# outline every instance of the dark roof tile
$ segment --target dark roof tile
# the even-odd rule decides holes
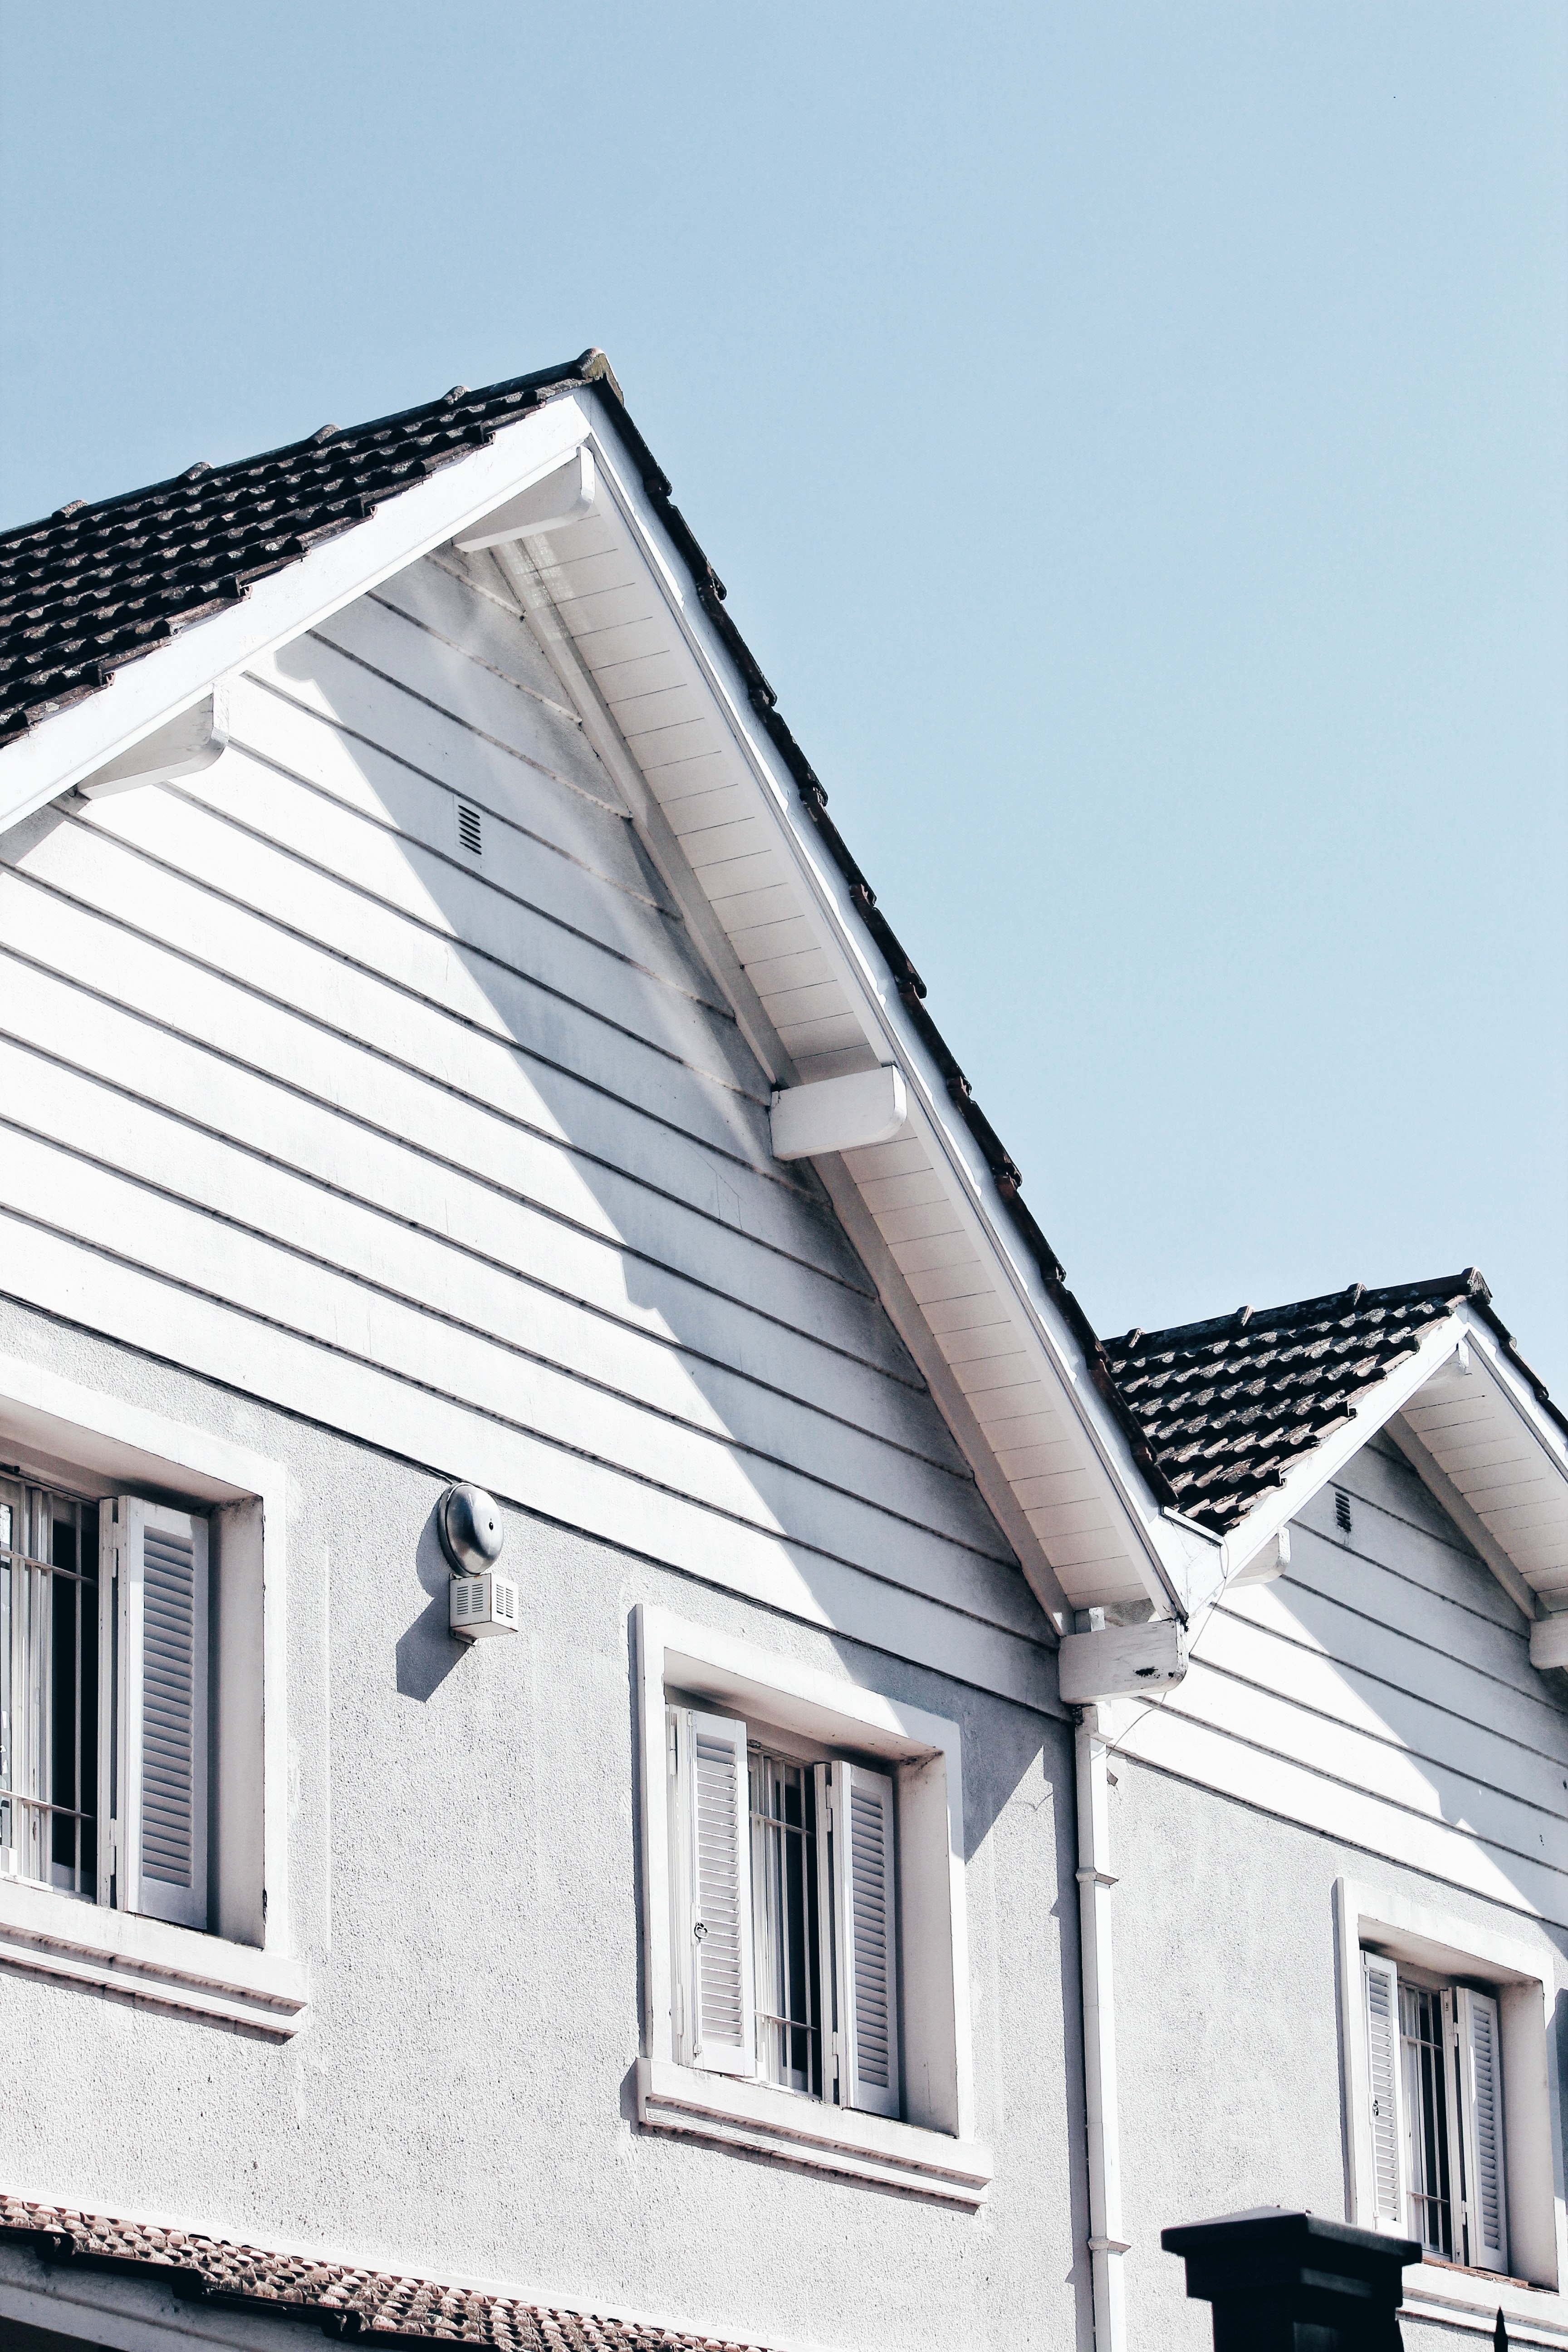
[[[1268,1491],[1281,1484],[1298,1460],[1348,1418],[1363,1395],[1413,1353],[1428,1328],[1465,1301],[1484,1305],[1490,1296],[1474,1269],[1452,1277],[1372,1291],[1358,1284],[1342,1292],[1267,1310],[1250,1310],[1154,1333],[1139,1329],[1102,1343],[1109,1370],[1185,1514],[1223,1536]]]

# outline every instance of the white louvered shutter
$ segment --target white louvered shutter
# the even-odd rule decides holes
[[[889,1777],[838,1759],[833,1766],[832,1824],[840,2096],[847,2105],[889,2116],[900,2113],[894,1849],[894,1790]]]
[[[134,1497],[121,1497],[100,1507],[100,1563],[113,1585],[100,1611],[105,1636],[107,1716],[105,1811],[113,1826],[102,1874],[113,1873],[118,1907],[205,1930],[207,1923],[207,1528],[205,1520]]]
[[[677,1761],[687,1828],[688,1966],[683,1972],[690,2002],[689,2037],[693,2064],[706,2071],[750,2076],[756,2073],[751,1900],[750,1815],[746,1727],[740,1720],[680,1709],[677,1732],[685,1752]]]
[[[1402,2170],[1403,2140],[1400,2113],[1400,2034],[1397,1972],[1394,1963],[1372,1953],[1363,1953],[1368,2059],[1370,2151],[1374,2227],[1404,2232],[1405,2226]]]
[[[1460,1988],[1458,1998],[1469,2257],[1473,2266],[1503,2271],[1508,2268],[1500,2021],[1498,2002],[1492,1997]]]

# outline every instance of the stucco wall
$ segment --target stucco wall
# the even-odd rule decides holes
[[[567,1530],[509,1512],[509,1561],[521,1574],[521,1635],[464,1651],[446,1636],[445,1575],[430,1517],[443,1479],[15,1306],[0,1303],[0,1348],[254,1448],[289,1470],[289,1850],[294,1938],[314,1973],[310,2029],[282,2047],[37,1978],[0,1975],[0,2036],[8,2051],[47,2054],[32,2074],[8,2067],[0,2100],[7,2184],[26,2195],[189,2222],[226,2235],[344,2252],[370,2263],[502,2282],[547,2301],[630,2309],[752,2339],[867,2347],[1089,2344],[1083,2191],[1070,1733],[1065,1723],[790,1621]],[[640,2000],[630,1614],[646,1600],[953,1717],[964,1737],[968,1918],[979,2131],[997,2158],[992,2202],[975,2216],[638,2128],[632,2116]]]
[[[1198,2352],[1211,2342],[1207,2306],[1184,2302],[1183,2265],[1158,2247],[1163,2227],[1271,2203],[1347,2217],[1333,1885],[1340,1874],[1367,1878],[1461,1917],[1493,1921],[1518,1934],[1519,1919],[1466,1894],[1123,1759],[1110,1797],[1112,1865],[1119,1877],[1113,1921],[1125,2234],[1132,2243],[1125,2261],[1130,2346]],[[1407,2347],[1477,2341],[1423,2317],[1403,2322]],[[1559,1944],[1556,1987],[1568,1988],[1561,1931],[1552,1931]]]

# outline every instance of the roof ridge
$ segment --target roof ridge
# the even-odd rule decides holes
[[[270,448],[212,464],[201,460],[199,476],[189,465],[171,476],[101,499],[74,500],[30,521],[0,530],[0,551],[67,520],[78,525],[99,515],[175,491],[197,479],[207,489],[215,478],[258,468],[295,456],[304,456],[430,416],[432,420],[444,406],[478,405],[574,382],[600,380],[610,373],[607,359],[596,347],[589,347],[575,360],[480,387],[456,386],[447,394],[346,427],[332,428],[330,439],[322,439],[322,428]],[[603,362],[597,373],[590,363]]]
[[[1198,1342],[1247,1331],[1251,1339],[1282,1325],[1321,1319],[1337,1307],[1347,1313],[1418,1300],[1470,1297],[1487,1304],[1492,1296],[1479,1270],[1472,1266],[1457,1275],[1373,1287],[1355,1282],[1338,1291],[1265,1308],[1247,1307],[1185,1324],[1152,1328],[1134,1327],[1125,1333],[1101,1339],[1108,1357],[1136,1353],[1141,1357],[1163,1351],[1168,1343]]]

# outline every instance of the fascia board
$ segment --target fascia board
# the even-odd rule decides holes
[[[497,431],[493,443],[445,465],[427,479],[387,498],[374,513],[253,586],[233,608],[192,625],[117,671],[109,685],[46,719],[0,752],[0,831],[55,798],[197,702],[222,677],[304,633],[558,467],[587,438],[590,419],[576,390],[554,395]]]
[[[1226,1537],[1223,1550],[1223,1580],[1227,1582],[1247,1567],[1378,1432],[1408,1403],[1456,1349],[1461,1337],[1458,1316],[1450,1314],[1430,1328],[1413,1355],[1357,1402],[1345,1423],[1303,1457],[1287,1475],[1281,1486],[1270,1493]]]
[[[934,1152],[933,1164],[948,1172],[950,1197],[1003,1279],[1003,1291],[1026,1344],[1044,1354],[1088,1441],[1110,1497],[1129,1523],[1138,1564],[1156,1606],[1184,1613],[1189,1542],[1163,1515],[1134,1460],[1128,1439],[1093,1390],[1082,1351],[1051,1303],[1034,1265],[1021,1262],[989,1207],[990,1173],[968,1129],[954,1118],[944,1087],[851,905],[847,884],[823,852],[769,741],[757,725],[729,652],[704,612],[685,568],[639,483],[626,475],[624,453],[595,394],[585,398],[595,420],[594,456],[600,476],[632,532],[678,623],[704,685],[768,805],[820,919],[819,942],[860,1017],[868,1045],[900,1068]]]
[[[1465,1306],[1459,1310],[1467,1339],[1487,1359],[1488,1368],[1500,1391],[1559,1475],[1568,1478],[1568,1436],[1549,1413],[1542,1412],[1531,1387],[1510,1358],[1490,1322],[1472,1309]]]

